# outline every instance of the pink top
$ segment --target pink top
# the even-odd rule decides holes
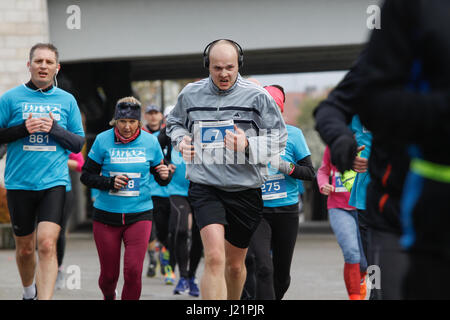
[[[330,156],[330,151],[327,145],[325,149],[323,157],[321,166],[317,173],[317,179],[319,190],[326,184],[328,184],[331,176],[332,178],[332,184],[335,190],[328,195],[327,205],[328,209],[335,208],[339,208],[349,210],[354,210],[355,207],[348,205],[350,194],[347,190],[343,185],[341,179],[340,173],[335,166],[331,163]]]
[[[69,159],[74,160],[77,162],[77,166],[76,171],[81,172],[85,161],[81,152],[79,153],[70,153],[69,155]]]

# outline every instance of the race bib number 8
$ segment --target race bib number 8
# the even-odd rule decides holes
[[[201,144],[202,148],[224,148],[224,138],[226,134],[226,130],[234,132],[234,120],[227,120],[225,121],[200,121],[199,123],[201,135]]]
[[[272,175],[268,177],[268,179],[263,185],[261,189],[262,189],[262,196],[263,200],[270,200],[286,198],[287,197],[286,184],[285,176],[282,174],[275,174],[277,175]]]
[[[48,133],[35,133],[23,139],[23,150],[26,151],[56,151],[56,143],[51,137]]]
[[[127,185],[121,189],[117,191],[110,190],[109,193],[110,195],[119,196],[126,196],[131,197],[140,195],[140,184],[141,174],[139,173],[134,173],[114,172],[110,172],[110,176],[125,175],[127,175],[130,179]]]

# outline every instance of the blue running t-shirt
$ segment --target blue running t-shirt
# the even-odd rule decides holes
[[[7,144],[8,149],[5,172],[5,183],[6,189],[31,190],[42,190],[61,185],[67,186],[70,182],[67,162],[69,152],[61,147],[59,143],[49,134],[39,132]],[[84,136],[80,112],[75,99],[70,93],[55,87],[46,92],[36,91],[21,84],[5,93],[0,98],[0,127],[6,128],[22,124],[31,115],[36,118],[41,117],[49,117],[50,111],[55,121],[63,128],[80,136]]]
[[[370,182],[370,175],[368,170],[363,173],[357,173],[355,180],[353,184],[349,201],[349,205],[356,207],[357,209],[364,210],[366,209],[366,195],[367,187]],[[352,120],[351,127],[352,130],[355,134],[355,138],[357,142],[358,146],[365,145],[365,149],[362,151],[360,156],[367,159],[370,157],[370,153],[372,140],[372,136],[371,132],[364,127],[361,122],[359,116],[355,115]]]
[[[289,176],[274,170],[269,167],[270,174],[264,185],[262,187],[264,207],[278,207],[292,205],[299,202],[298,196],[299,194],[298,184],[297,180]],[[311,154],[301,129],[295,127],[290,125],[286,125],[288,136],[285,153],[280,157],[285,160],[294,163],[306,157],[311,155]]]
[[[130,178],[127,186],[116,192],[109,190],[101,190],[95,200],[94,207],[101,210],[117,213],[134,213],[146,211],[153,209],[153,203],[151,199],[150,168],[159,165],[163,157],[162,151],[157,139],[152,135],[142,130],[139,136],[134,141],[124,144],[116,144],[114,141],[114,129],[110,129],[99,134],[96,138],[88,156],[93,160],[102,166],[101,172],[102,176],[108,177],[125,174]]]
[[[166,198],[169,197],[168,186],[162,186],[158,184],[152,175],[150,175],[150,180],[151,192],[152,192],[151,196],[155,196],[162,197]],[[160,133],[160,131],[157,131],[151,134],[155,137],[158,137]],[[163,150],[164,154],[167,154],[167,150]]]
[[[188,179],[186,179],[186,166],[181,154],[182,153],[175,151],[172,146],[171,158],[171,162],[176,166],[176,170],[173,174],[172,179],[168,186],[169,195],[188,196],[189,183],[190,183]]]

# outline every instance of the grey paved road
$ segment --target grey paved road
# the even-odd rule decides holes
[[[291,285],[285,296],[285,300],[346,300],[347,296],[343,279],[343,258],[339,247],[336,242],[334,235],[329,233],[300,233],[298,239],[295,251],[291,273],[292,277]],[[70,289],[55,290],[54,300],[100,300],[102,296],[97,284],[99,265],[95,245],[91,233],[73,233],[68,235],[64,265],[66,270],[71,268],[72,274],[67,278],[68,284],[75,287]],[[13,250],[0,250],[0,300],[10,300],[21,299],[22,290],[20,286],[20,281],[15,262],[15,255]],[[159,274],[153,278],[148,278],[143,274],[143,285],[141,299],[146,300],[178,300],[182,299],[195,300],[199,299],[184,295],[172,295],[173,286],[163,284],[163,277]],[[76,289],[76,272],[79,271],[80,289]],[[204,264],[201,264],[197,274],[198,278],[202,273]],[[120,293],[123,281],[121,274],[118,288]],[[148,261],[146,258],[144,270],[145,274]]]

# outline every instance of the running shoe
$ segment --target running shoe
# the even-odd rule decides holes
[[[55,288],[58,290],[64,289],[65,285],[65,275],[63,270],[62,269],[58,269],[57,280],[56,278]]]
[[[170,254],[168,250],[163,246],[162,247],[159,252],[160,270],[162,275],[165,276],[165,267],[170,264],[169,263]]]
[[[176,277],[170,265],[166,265],[164,268],[165,273],[164,274],[164,281],[166,285],[173,285],[175,282]]]
[[[365,300],[366,299],[367,289],[366,277],[366,273],[364,273],[361,278],[360,287],[360,296],[361,300]]]
[[[118,295],[118,291],[119,290],[115,289],[114,294],[113,296],[104,296],[104,300],[116,300]]]
[[[197,282],[195,277],[191,277],[188,282],[189,286],[189,295],[196,297],[197,297],[201,294],[200,293],[197,283]]]
[[[187,294],[189,290],[189,286],[188,282],[184,277],[180,277],[180,278],[177,285],[176,286],[173,293],[176,295],[179,294]]]
[[[147,277],[153,277],[157,274],[156,273],[157,262],[154,255],[155,254],[153,250],[151,251],[149,251],[149,264],[147,272]]]
[[[149,278],[155,277],[156,273],[156,264],[150,263],[147,270],[147,277],[151,277]]]
[[[27,301],[33,300],[37,300],[37,287],[35,284],[35,296],[32,298],[26,298],[23,296],[22,300]]]

